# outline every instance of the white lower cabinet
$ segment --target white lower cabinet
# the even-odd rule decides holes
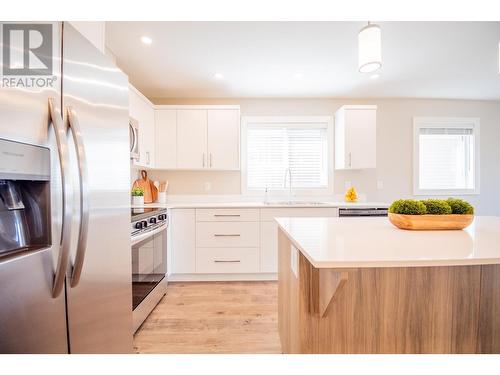
[[[195,273],[196,261],[195,222],[195,209],[172,209],[170,213],[170,233],[171,237],[170,241],[171,261],[171,274],[190,274]]]
[[[338,208],[295,208],[240,208],[180,209],[171,209],[171,274],[181,276],[188,274],[192,276],[186,279],[199,280],[211,280],[210,275],[229,275],[246,274],[242,277],[258,276],[267,277],[277,274],[278,268],[278,225],[275,220],[276,217],[331,217],[338,216]]]
[[[269,222],[261,222],[260,225],[261,232],[260,251],[260,271],[266,273],[276,273],[278,270],[278,225],[274,220]]]
[[[260,268],[260,236],[259,209],[196,209],[196,274],[219,274],[260,273]]]

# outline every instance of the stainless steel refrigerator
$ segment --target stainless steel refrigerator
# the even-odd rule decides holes
[[[0,87],[0,353],[127,353],[132,351],[132,319],[129,185],[130,181],[128,113],[128,78],[106,57],[66,22],[52,23],[52,75],[55,79],[52,87],[4,87]]]

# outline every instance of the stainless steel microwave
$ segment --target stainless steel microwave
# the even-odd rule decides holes
[[[129,120],[129,128],[130,150],[130,158],[134,160],[139,160],[140,155],[139,152],[139,125],[138,121],[130,117]]]

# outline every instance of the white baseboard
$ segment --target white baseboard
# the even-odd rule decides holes
[[[260,273],[258,274],[172,274],[168,276],[168,281],[171,282],[181,281],[186,282],[217,281],[276,281],[278,278],[276,273]]]

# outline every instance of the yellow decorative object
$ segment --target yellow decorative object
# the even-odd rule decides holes
[[[352,187],[348,189],[345,195],[345,198],[346,202],[356,202],[358,198],[356,190],[354,187]]]

